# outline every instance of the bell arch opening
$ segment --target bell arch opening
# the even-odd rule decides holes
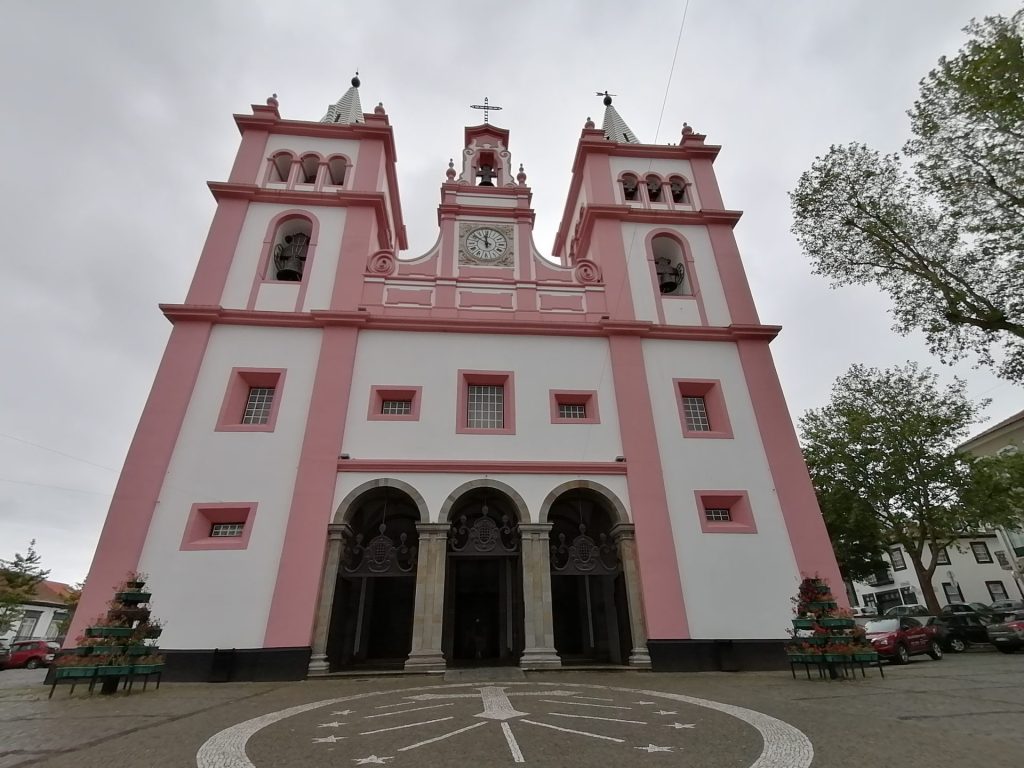
[[[574,488],[559,495],[551,504],[546,519],[551,523],[550,548],[552,611],[555,649],[564,664],[627,664],[632,646],[627,592],[618,542],[612,534],[621,514],[603,494],[588,488]]]
[[[451,504],[449,514],[442,647],[449,666],[516,664],[524,648],[521,540],[519,528],[520,515],[517,503],[511,496],[493,487],[476,487],[466,491]]]
[[[353,500],[344,514],[345,523],[332,525],[332,530],[340,531],[342,546],[338,567],[326,651],[331,671],[352,667],[401,668],[411,649],[415,598],[418,538],[416,525],[420,520],[420,510],[415,500],[403,490],[387,485],[382,485],[366,491]]]

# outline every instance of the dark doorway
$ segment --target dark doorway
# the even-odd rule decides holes
[[[455,585],[455,605],[453,651],[454,660],[480,662],[499,659],[500,655],[500,640],[503,634],[501,616],[501,560],[485,558],[461,558],[453,562]]]

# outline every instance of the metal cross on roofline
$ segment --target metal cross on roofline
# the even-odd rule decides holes
[[[489,110],[499,111],[503,109],[501,106],[490,105],[488,97],[485,97],[483,105],[471,105],[470,108],[484,111],[484,122],[486,125],[489,121]]]

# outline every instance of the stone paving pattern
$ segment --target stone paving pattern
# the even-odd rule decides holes
[[[247,754],[255,768],[376,765],[431,767],[457,763],[479,766],[516,766],[503,726],[509,725],[527,766],[642,765],[728,768],[755,764],[764,742],[753,726],[719,711],[675,701],[670,706],[637,704],[642,698],[611,689],[638,689],[683,695],[754,710],[801,730],[814,746],[814,768],[861,768],[866,765],[1020,768],[1024,756],[1024,656],[975,650],[936,662],[923,657],[904,667],[887,666],[884,681],[875,673],[855,682],[792,680],[788,673],[739,673],[661,674],[637,672],[540,672],[508,677],[507,691],[561,690],[578,684],[602,688],[576,689],[576,706],[562,706],[560,695],[543,696],[553,704],[510,695],[513,708],[530,713],[528,719],[622,740],[606,741],[524,723],[522,717],[505,721],[475,719],[481,708],[480,698],[429,699],[413,706],[452,705],[413,713],[402,702],[422,693],[405,689],[445,685],[439,676],[418,675],[319,679],[300,683],[164,684],[159,691],[104,697],[59,687],[51,701],[40,682],[44,671],[0,670],[0,767],[86,768],[118,766],[194,767],[198,750],[215,734],[254,718],[326,700],[360,696],[349,703],[316,708],[271,723],[248,739]],[[479,722],[485,725],[403,754],[399,748]],[[587,713],[582,696],[591,696],[596,718],[607,708],[609,721],[566,717],[567,713]],[[501,687],[502,681],[433,690],[431,694],[476,693],[481,686]],[[365,717],[385,713],[392,704],[404,713],[394,717]],[[672,752],[647,751],[647,745],[674,747]],[[359,736],[391,725],[410,727]],[[672,728],[664,721],[693,724],[695,728]],[[655,741],[650,734],[661,727],[668,736]],[[330,733],[338,736],[337,742],[317,741]],[[655,716],[656,711],[675,711],[677,716]],[[648,725],[615,722],[629,718]],[[385,762],[360,762],[373,756]]]

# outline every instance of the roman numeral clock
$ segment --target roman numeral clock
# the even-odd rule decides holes
[[[514,242],[512,225],[491,223],[460,223],[459,264],[509,267],[513,265]]]

